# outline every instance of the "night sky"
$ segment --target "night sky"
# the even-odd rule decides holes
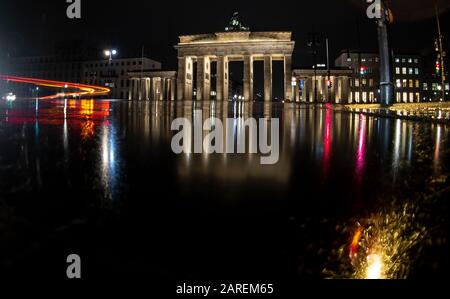
[[[82,0],[82,20],[71,20],[66,17],[66,9],[68,5],[65,0],[38,1],[22,0],[1,0],[0,6],[0,58],[9,53],[13,56],[43,54],[49,53],[55,44],[61,41],[71,41],[82,40],[89,41],[100,48],[115,47],[122,54],[139,55],[142,45],[145,45],[147,55],[163,62],[165,68],[176,68],[176,53],[173,47],[178,41],[177,36],[183,34],[209,33],[223,30],[234,11],[239,11],[241,21],[253,31],[292,31],[296,44],[293,66],[308,66],[312,62],[306,46],[307,33],[314,30],[329,36],[332,61],[339,51],[346,48],[369,50],[377,50],[376,29],[375,24],[365,16],[364,8],[358,0],[275,1],[270,5],[264,5],[262,1],[257,2],[245,1],[159,1],[137,0],[118,1],[96,0]],[[433,41],[436,36],[436,23],[433,17],[432,0],[396,0],[393,8],[396,20],[391,33],[394,50],[423,53],[432,50]],[[440,5],[445,12],[442,17],[443,31],[450,29],[450,0],[440,0]],[[448,50],[450,37],[445,41]],[[325,61],[323,49],[321,61]]]

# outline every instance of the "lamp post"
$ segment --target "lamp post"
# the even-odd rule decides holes
[[[307,46],[311,48],[312,53],[313,57],[314,80],[314,103],[318,103],[317,92],[317,56],[318,52],[317,47],[321,46],[320,45],[320,38],[319,33],[315,32],[314,32],[309,33],[309,34]]]
[[[370,5],[367,10],[367,16],[371,19],[375,19],[377,25],[380,61],[380,84],[381,104],[384,106],[389,106],[393,104],[395,87],[393,82],[392,57],[392,51],[389,43],[388,30],[388,25],[393,22],[393,18],[391,10],[387,6],[386,1],[382,0],[366,0]]]
[[[108,50],[110,49],[104,51],[105,56],[108,57],[109,63],[111,64],[113,57],[113,56],[117,55],[117,50],[113,49]]]
[[[445,62],[444,57],[445,59],[446,54],[443,48],[443,38],[444,38],[441,31],[441,28],[439,16],[439,12],[438,7],[436,2],[435,5],[435,10],[437,25],[438,33],[438,37],[436,41],[436,50],[438,53],[437,61],[440,65],[441,86],[442,98],[443,103],[445,100],[445,83],[446,79],[445,70]]]

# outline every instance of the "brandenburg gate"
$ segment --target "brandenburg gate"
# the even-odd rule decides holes
[[[216,100],[229,100],[229,61],[243,61],[244,68],[243,81],[243,92],[244,100],[248,101],[253,100],[253,88],[254,78],[253,69],[254,61],[264,61],[264,98],[266,102],[272,100],[272,61],[284,61],[284,92],[285,100],[289,101],[293,100],[292,75],[292,58],[295,42],[291,40],[292,32],[261,32],[239,31],[229,31],[210,34],[179,36],[180,41],[175,47],[178,52],[177,100],[193,100],[193,85],[196,81],[196,100],[210,100],[212,75],[211,70],[211,62],[217,62],[216,75]],[[196,72],[194,81],[194,63],[197,63]]]

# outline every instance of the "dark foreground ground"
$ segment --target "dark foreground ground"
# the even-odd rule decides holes
[[[181,103],[68,100],[36,103],[32,101],[0,102],[0,276],[18,280],[38,278],[66,280],[67,255],[75,253],[82,257],[82,276],[84,280],[119,279],[134,281],[146,280],[159,290],[172,292],[177,284],[185,282],[283,283],[295,287],[297,282],[330,278],[360,278],[363,265],[351,261],[348,253],[352,238],[359,225],[372,228],[383,245],[378,250],[396,256],[387,262],[389,278],[405,278],[421,280],[439,280],[446,275],[448,264],[449,137],[447,125],[387,118],[380,118],[330,110],[325,107],[301,106],[290,104],[248,104],[227,102]],[[220,118],[276,117],[280,119],[280,160],[274,166],[261,166],[258,155],[215,154],[174,155],[171,149],[171,121],[178,117],[191,118],[197,109],[202,110],[203,119],[212,116]],[[234,135],[238,136],[240,128],[238,121]]]

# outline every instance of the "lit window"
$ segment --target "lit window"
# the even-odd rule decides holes
[[[404,67],[402,69],[402,74],[406,75],[407,73],[407,69],[408,68]]]
[[[359,87],[359,79],[355,79],[355,87]]]
[[[349,57],[348,59],[347,57],[347,62],[351,62],[352,60],[353,59]]]
[[[419,69],[417,68],[415,68],[415,75],[419,75]]]
[[[400,67],[396,67],[396,74],[400,74]]]
[[[408,80],[404,79],[402,81],[402,87],[405,88],[407,87],[407,81]]]
[[[420,81],[419,80],[415,80],[415,88],[420,88]]]
[[[395,61],[396,63],[400,63],[400,59],[398,58],[396,58]]]
[[[408,58],[408,63],[412,63],[413,61],[413,59],[411,57],[409,60]]]
[[[413,88],[414,87],[414,83],[413,80],[409,80],[409,88]]]
[[[408,100],[408,93],[404,92],[403,95],[403,102],[407,102]]]
[[[427,83],[423,83],[423,90],[426,91],[428,90],[428,84]]]
[[[409,68],[409,75],[413,75],[414,71],[413,68]]]
[[[362,95],[362,100],[365,104],[367,101],[367,92],[363,92]]]
[[[401,80],[399,79],[397,79],[396,82],[396,86],[397,88],[401,88],[402,86]]]
[[[432,83],[432,91],[437,91],[438,89],[438,83]]]

